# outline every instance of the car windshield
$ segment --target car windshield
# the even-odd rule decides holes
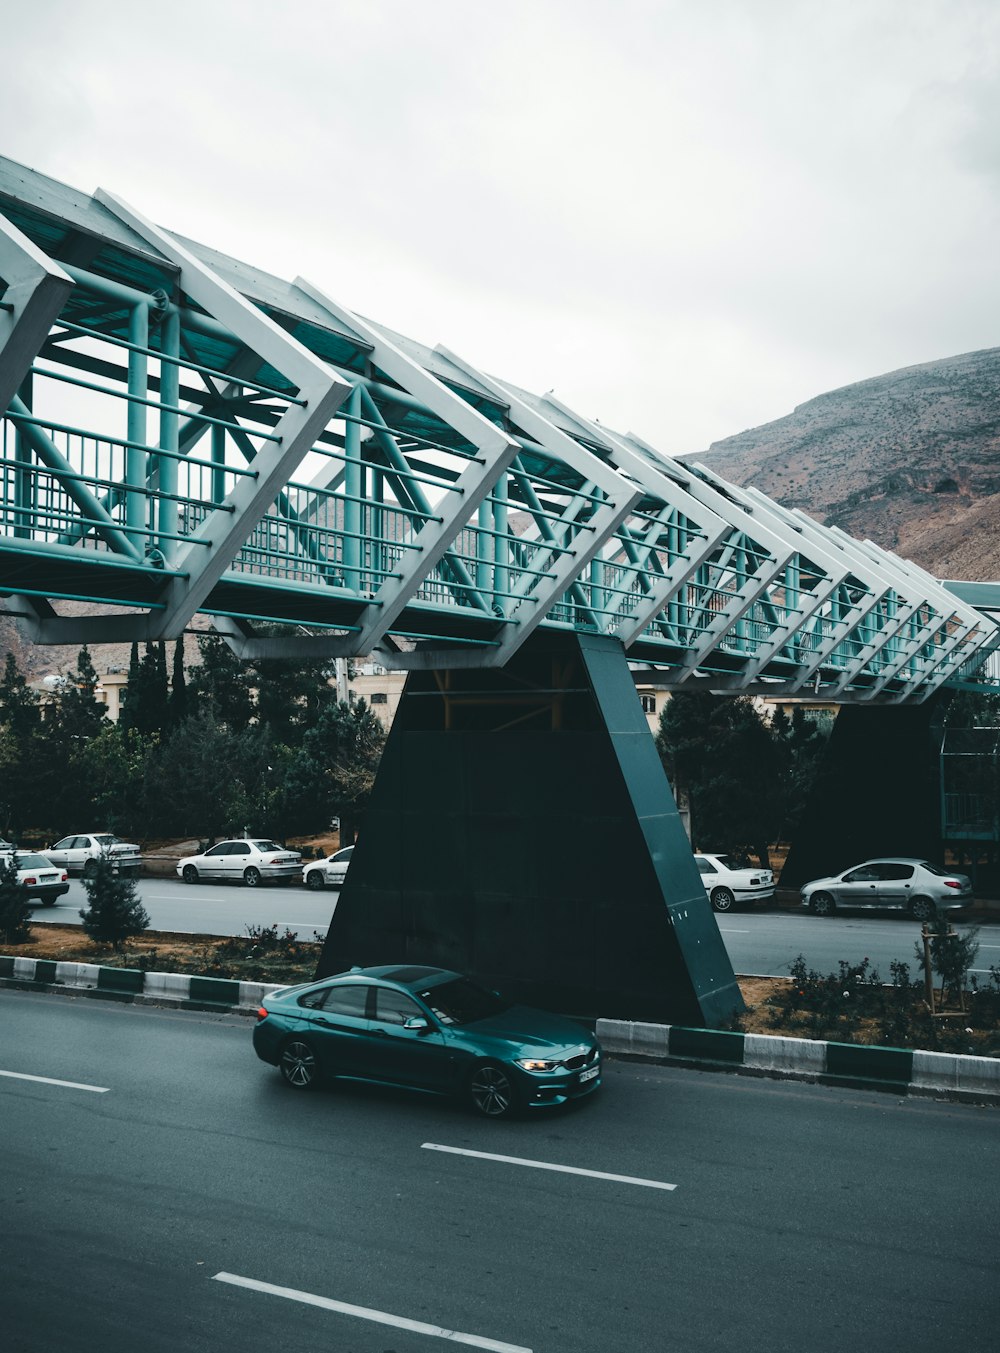
[[[108,846],[120,843],[120,839],[116,836],[112,834],[101,834],[95,835],[94,839],[100,846]]]
[[[285,849],[274,842],[269,840],[255,840],[250,843],[260,852],[266,852],[277,851]]]
[[[511,1007],[511,1003],[497,993],[486,989],[467,978],[457,978],[417,993],[442,1023],[449,1025],[464,1025],[499,1014]]]
[[[17,864],[19,869],[44,869],[53,867],[51,863],[45,856],[38,854],[19,854],[16,856]]]
[[[942,869],[935,865],[927,861],[921,861],[918,866],[936,876],[941,877],[949,876],[955,871],[950,871]]]
[[[731,870],[737,870],[751,867],[746,858],[732,855],[720,855],[715,857],[722,867]]]

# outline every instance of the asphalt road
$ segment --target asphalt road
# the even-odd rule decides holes
[[[796,957],[801,953],[810,967],[824,974],[838,969],[839,962],[859,963],[867,955],[885,981],[891,981],[890,963],[895,959],[912,963],[921,925],[904,916],[838,914],[831,918],[818,918],[806,912],[753,910],[729,913],[716,918],[736,973],[787,976]],[[139,892],[154,930],[222,935],[244,934],[248,925],[288,927],[306,939],[325,934],[339,895],[335,890],[312,892],[299,885],[277,885],[251,889],[231,885],[201,884],[189,886],[172,879],[144,878],[139,881]],[[81,882],[72,880],[69,892],[53,907],[35,907],[35,920],[79,925],[79,911],[87,902]],[[984,980],[991,966],[1000,966],[1000,924],[993,921],[980,925],[980,951],[974,970]]]
[[[348,1083],[301,1096],[252,1056],[247,1020],[0,990],[0,1217],[0,1309],[4,1352],[231,1353],[278,1348],[299,1353],[424,1353],[455,1344],[515,1353],[842,1352],[845,1346],[933,1353],[994,1347],[1000,1312],[996,1275],[1000,1249],[1000,1111],[763,1079],[612,1062],[603,1092],[578,1107],[508,1124],[485,1123],[448,1101]]]

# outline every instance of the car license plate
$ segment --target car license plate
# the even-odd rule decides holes
[[[579,1078],[580,1083],[583,1083],[592,1079],[598,1075],[600,1068],[598,1064],[581,1072]]]

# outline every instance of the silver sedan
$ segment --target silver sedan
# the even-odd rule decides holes
[[[850,868],[837,875],[811,881],[800,889],[801,905],[822,916],[832,915],[838,908],[871,910],[893,909],[906,911],[916,920],[925,921],[942,911],[965,910],[973,904],[972,883],[966,875],[943,869],[931,862],[914,857],[880,857]]]

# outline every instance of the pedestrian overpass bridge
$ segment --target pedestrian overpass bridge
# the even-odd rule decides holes
[[[111,191],[90,196],[0,158],[0,602],[32,641],[43,644],[172,639],[201,611],[244,656],[348,656],[375,653],[391,668],[504,668],[536,630],[604,636],[621,644],[634,670],[667,686],[876,704],[920,703],[941,685],[981,678],[999,638],[992,618],[913,564],[658,450],[636,435],[616,433],[557,400],[518,389],[444,347],[427,348],[359,315],[309,280],[284,281],[154,224]]]

